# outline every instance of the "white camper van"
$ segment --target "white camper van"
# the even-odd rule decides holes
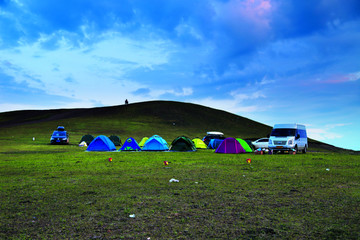
[[[284,151],[288,151],[294,149],[297,151],[295,152],[301,151],[306,154],[308,147],[308,143],[306,129],[304,125],[296,124],[275,124],[271,133],[269,140],[269,149],[275,152]]]

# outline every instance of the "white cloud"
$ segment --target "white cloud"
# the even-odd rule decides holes
[[[347,126],[352,124],[349,123],[337,123],[333,124],[327,124],[322,128],[318,128],[312,127],[312,125],[311,124],[307,125],[308,129],[307,128],[308,135],[309,137],[317,140],[324,141],[336,139],[340,139],[344,137],[342,134],[336,133],[337,132],[337,128]],[[310,128],[308,127],[311,126]]]
[[[271,80],[267,79],[267,76],[264,76],[260,82],[256,82],[256,84],[262,85],[266,85],[271,84],[275,82],[275,80]]]
[[[238,102],[243,102],[241,101],[252,99],[252,100],[262,98],[266,98],[266,97],[263,93],[259,91],[253,92],[249,94],[242,93],[242,90],[244,89],[240,89],[232,91],[231,90],[230,95]]]
[[[108,33],[101,36],[102,40],[97,43],[87,46],[77,47],[73,46],[72,42],[67,38],[65,33],[58,32],[54,35],[46,35],[42,34],[39,40],[32,44],[24,44],[12,50],[0,50],[0,64],[3,64],[2,70],[5,74],[10,76],[18,83],[24,83],[31,88],[40,89],[50,95],[56,95],[66,97],[70,97],[81,102],[90,102],[94,100],[98,101],[105,105],[109,105],[114,104],[114,98],[120,96],[135,99],[139,98],[132,95],[130,93],[140,88],[149,87],[144,84],[126,78],[125,76],[128,71],[133,71],[140,68],[145,68],[152,69],[163,64],[167,64],[171,48],[167,43],[161,40],[154,40],[150,39],[141,43],[114,33]],[[51,50],[42,48],[42,44],[49,39],[57,37],[58,48]],[[187,96],[192,94],[192,88],[183,88],[181,93],[173,91],[173,94],[179,96]]]
[[[179,96],[188,96],[193,94],[193,92],[192,88],[182,88],[180,92],[172,91],[174,95]]]
[[[260,109],[258,106],[245,104],[243,105],[236,100],[229,99],[225,100],[221,100],[210,98],[206,98],[202,99],[196,99],[190,100],[190,102],[213,108],[227,111],[236,114],[252,112],[258,111]]]
[[[356,81],[360,79],[360,71],[358,72],[352,73],[348,75],[349,82],[350,81]]]
[[[152,99],[157,99],[163,95],[167,94],[171,94],[175,96],[180,97],[189,96],[193,94],[193,89],[191,88],[183,88],[174,90],[174,89],[169,90],[163,89],[152,89],[151,87],[147,87],[151,90],[150,91],[148,94]]]
[[[339,127],[342,127],[347,126],[352,124],[350,123],[337,123],[333,124],[327,124],[325,125],[325,129],[331,129]]]
[[[323,141],[335,139],[339,139],[343,137],[342,135],[332,132],[328,129],[313,128],[309,128],[307,129],[308,137],[309,137],[313,139],[320,140],[318,141]]]
[[[38,105],[34,106],[36,105],[19,104],[2,103],[4,104],[0,104],[0,112],[14,111],[19,110],[25,110],[42,109],[48,109],[45,107],[39,107]]]

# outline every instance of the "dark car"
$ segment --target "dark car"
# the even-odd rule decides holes
[[[225,139],[225,137],[223,133],[219,132],[207,132],[207,135],[203,138],[203,142],[207,145],[209,145],[210,140],[213,139]]]
[[[59,126],[57,131],[56,129],[51,136],[50,141],[51,144],[69,144],[69,136],[67,132],[64,128],[65,127]]]

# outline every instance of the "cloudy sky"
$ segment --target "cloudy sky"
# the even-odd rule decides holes
[[[360,50],[360,0],[311,0],[307,1],[287,0],[172,0],[0,0],[0,112],[24,109],[44,109],[106,106],[123,104],[125,99],[129,99],[130,103],[153,100],[170,100],[196,103],[231,112],[270,125],[277,123],[305,123],[310,137],[341,147],[360,150]]]

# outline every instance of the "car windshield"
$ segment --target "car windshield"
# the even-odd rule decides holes
[[[61,132],[57,131],[56,130],[53,134],[53,136],[66,136],[66,132],[62,131]]]
[[[271,136],[279,137],[294,136],[295,136],[296,129],[273,129],[271,133]]]

